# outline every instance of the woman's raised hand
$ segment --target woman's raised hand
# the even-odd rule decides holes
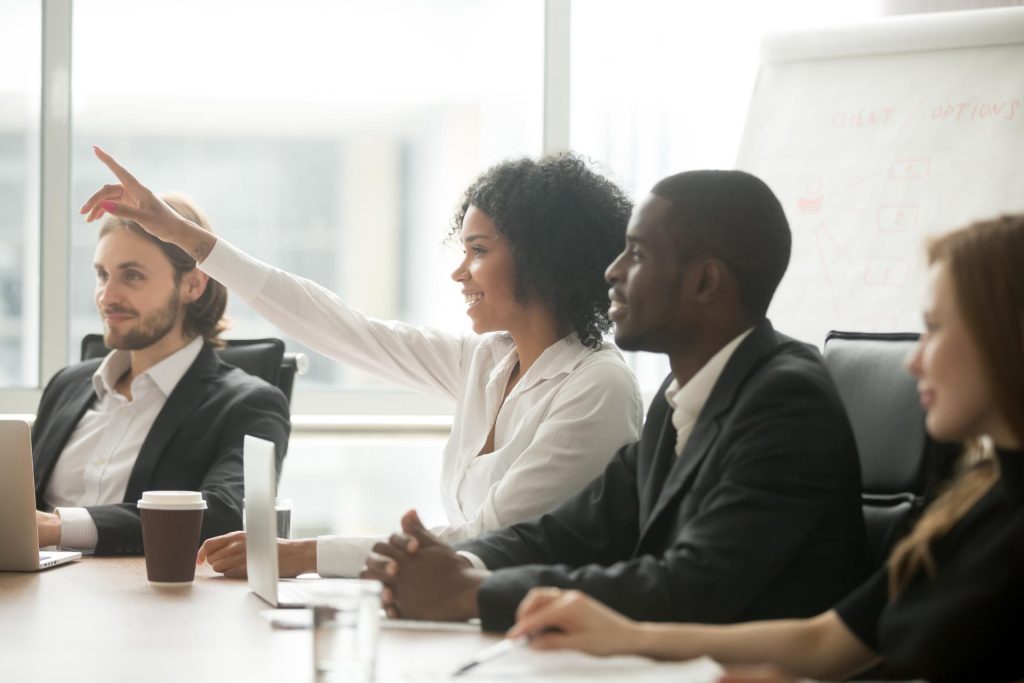
[[[119,182],[105,185],[86,201],[79,212],[86,215],[87,223],[96,220],[108,213],[117,217],[133,221],[159,239],[177,245],[198,261],[203,261],[217,239],[210,233],[180,216],[165,202],[139,181],[98,146],[94,146],[93,150],[98,159],[107,166]]]

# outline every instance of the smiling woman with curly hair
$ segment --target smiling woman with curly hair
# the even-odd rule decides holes
[[[622,247],[624,228],[630,216],[631,203],[613,183],[591,170],[582,158],[572,154],[546,156],[538,161],[525,158],[496,165],[482,175],[468,188],[452,222],[451,237],[456,238],[461,235],[467,211],[474,206],[488,215],[503,238],[507,239],[514,259],[515,297],[519,301],[539,300],[553,313],[561,329],[574,332],[583,344],[592,348],[600,347],[602,334],[609,331],[607,285],[602,272],[615,258]]]
[[[461,288],[474,334],[454,334],[366,317],[317,284],[259,262],[179,216],[109,156],[97,148],[96,153],[121,182],[103,187],[81,208],[91,221],[107,213],[132,220],[160,239],[179,246],[194,257],[200,269],[235,292],[282,331],[323,354],[402,384],[455,402],[454,426],[443,453],[441,495],[448,523],[434,531],[450,544],[547,512],[596,477],[619,447],[637,440],[643,416],[637,381],[614,346],[601,340],[608,327],[605,270],[622,246],[631,206],[621,191],[573,154],[516,160],[495,165],[471,184],[459,205],[451,236],[461,242],[465,255],[451,275]],[[325,537],[279,542],[279,564],[282,577],[315,571],[323,575],[357,576],[378,538]],[[245,575],[245,533],[237,532],[208,540],[198,557],[231,577]]]

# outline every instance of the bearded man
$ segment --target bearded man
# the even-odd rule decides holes
[[[286,451],[290,428],[288,401],[278,388],[221,361],[215,350],[225,327],[226,289],[196,268],[196,262],[179,248],[156,239],[132,222],[111,217],[101,227],[94,258],[96,303],[104,326],[104,342],[112,350],[106,357],[72,365],[55,374],[44,391],[32,432],[39,546],[60,546],[103,555],[141,554],[143,549],[137,501],[145,490],[200,490],[207,503],[201,534],[203,539],[241,529],[243,488],[242,442],[247,433],[276,443],[278,472]],[[176,212],[209,230],[209,222],[184,196],[165,196]]]

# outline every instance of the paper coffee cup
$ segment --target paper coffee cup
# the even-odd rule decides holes
[[[147,491],[137,503],[141,515],[143,542],[148,578],[151,583],[166,585],[188,585],[194,580],[196,555],[198,550],[203,514],[208,505],[200,492],[184,491]]]

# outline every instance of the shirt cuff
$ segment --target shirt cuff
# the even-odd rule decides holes
[[[198,267],[203,272],[224,285],[233,293],[248,301],[257,297],[272,270],[270,266],[250,256],[218,236],[217,240],[211,251]]]
[[[385,539],[378,537],[360,537],[338,536],[318,536],[317,541],[317,573],[324,577],[339,577],[352,578],[357,577],[363,569],[374,544]]]
[[[82,551],[93,551],[98,543],[98,532],[95,523],[86,508],[78,507],[59,507],[54,510],[61,520],[60,546]]]
[[[471,564],[474,569],[483,570],[488,570],[485,564],[479,557],[472,553],[467,551],[456,551],[457,554],[467,559]]]

